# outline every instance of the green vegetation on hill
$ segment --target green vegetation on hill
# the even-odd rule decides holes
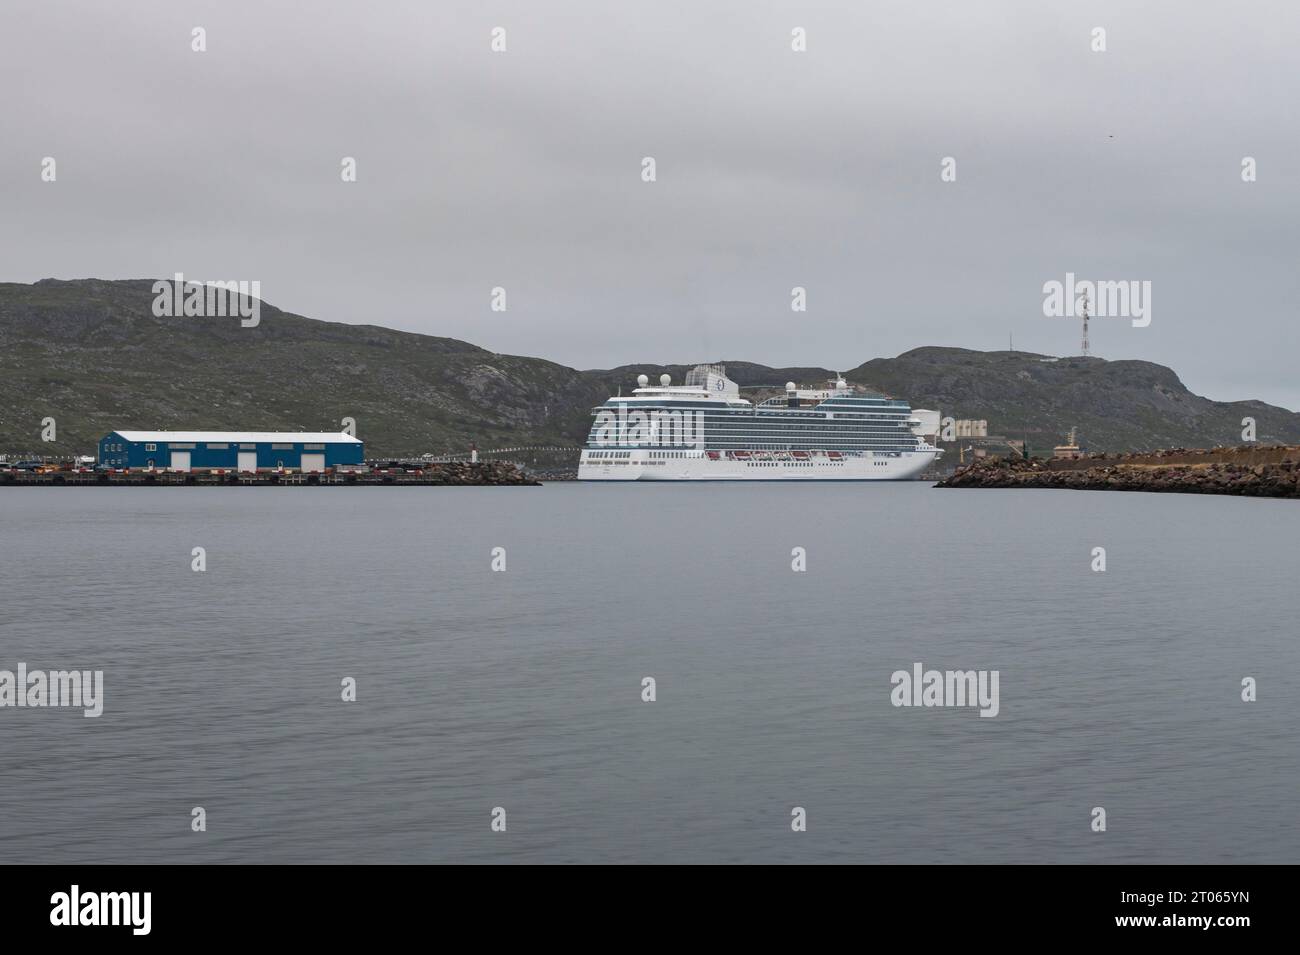
[[[593,407],[618,390],[633,388],[636,375],[669,373],[679,384],[688,366],[626,366],[610,370],[580,371],[541,359],[496,354],[465,342],[365,325],[321,322],[262,305],[260,325],[244,329],[237,318],[159,318],[152,315],[153,280],[85,280],[0,285],[0,452],[93,453],[95,441],[111,429],[336,430],[344,417],[353,417],[370,453],[379,456],[464,450],[474,440],[481,448],[582,443]],[[921,347],[893,359],[875,359],[845,373],[848,380],[907,398],[916,407],[935,408],[950,416],[988,419],[990,432],[1015,437],[1027,432],[1034,447],[1054,445],[1074,425],[1093,449],[1120,450],[1240,443],[1240,418],[1256,417],[1259,441],[1300,442],[1300,415],[1258,402],[1215,402],[1190,394],[1172,371],[1156,364]],[[736,361],[724,363],[741,386],[778,386],[789,380],[814,385],[833,375],[821,368],[776,368]],[[41,421],[49,415],[57,421],[58,442],[41,443]]]
[[[980,352],[954,348],[928,347],[915,349],[891,359],[875,359],[847,372],[849,380],[908,397],[914,407],[935,408],[956,418],[987,419],[990,433],[1017,439],[1027,435],[1031,448],[1048,453],[1075,426],[1090,450],[1124,451],[1176,447],[1206,447],[1242,444],[1242,418],[1254,417],[1259,443],[1296,443],[1300,438],[1300,414],[1258,401],[1217,402],[1191,393],[1171,369],[1151,362],[1077,357],[1058,358],[1023,352]]]
[[[30,285],[0,284],[0,449],[66,454],[91,450],[99,437],[113,429],[338,430],[343,417],[356,418],[358,434],[376,455],[464,449],[474,439],[484,448],[528,441],[568,444],[590,407],[604,398],[600,386],[571,369],[549,361],[495,354],[465,342],[360,325],[321,322],[288,313],[263,303],[258,327],[242,328],[237,318],[156,318],[152,313],[152,280],[47,282]],[[59,442],[41,445],[40,420],[47,415],[57,419]]]

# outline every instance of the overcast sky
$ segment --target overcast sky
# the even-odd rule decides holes
[[[267,302],[313,318],[399,327],[588,368],[630,363],[734,359],[843,368],[926,344],[998,349],[1077,354],[1078,322],[1043,316],[1043,283],[1074,271],[1080,278],[1152,282],[1151,325],[1094,320],[1093,353],[1169,364],[1193,390],[1220,400],[1254,397],[1300,409],[1300,116],[1300,5],[1291,0],[1128,2],[774,2],[558,0],[386,2],[3,0],[0,13],[0,279],[171,277],[260,280]],[[807,288],[808,312],[790,311],[791,287]],[[506,288],[508,311],[489,309],[492,287]],[[357,182],[340,180],[344,156],[357,158]],[[491,52],[491,30],[506,28],[506,53]],[[56,158],[57,181],[40,181],[44,156]],[[957,181],[941,182],[941,160],[955,157]],[[1256,158],[1258,182],[1241,181],[1245,156]],[[1092,28],[1105,27],[1107,52],[1092,52]],[[206,29],[207,52],[191,51],[193,27]],[[655,157],[657,182],[641,181],[644,156]],[[806,29],[807,52],[791,51],[793,28]]]

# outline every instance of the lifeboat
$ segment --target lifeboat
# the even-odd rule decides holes
[[[837,461],[842,460],[843,457],[841,453],[837,451],[828,451],[827,455],[829,459]]]
[[[720,452],[716,451],[707,451],[706,453],[709,460],[716,461],[720,459]]]
[[[791,452],[794,459],[798,461],[807,461],[810,457],[810,452],[796,450]]]
[[[733,452],[734,457],[739,460],[748,460],[751,456],[751,452],[742,450]]]

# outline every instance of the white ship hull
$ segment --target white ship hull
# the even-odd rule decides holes
[[[740,460],[720,454],[716,459],[701,451],[673,451],[635,450],[623,452],[624,458],[590,458],[591,451],[583,453],[578,472],[579,481],[853,481],[914,479],[933,461],[939,452],[932,449],[879,454],[844,455],[837,460],[823,454],[812,454],[805,460],[776,458]]]

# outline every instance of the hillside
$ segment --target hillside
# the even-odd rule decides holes
[[[90,453],[96,440],[111,429],[333,430],[351,416],[373,455],[390,455],[463,450],[471,440],[486,448],[527,444],[575,444],[584,438],[591,408],[616,391],[632,387],[636,375],[669,373],[679,383],[688,366],[629,365],[607,370],[580,371],[542,359],[496,354],[465,342],[365,325],[320,322],[262,304],[260,325],[245,329],[233,318],[157,318],[152,313],[152,280],[89,280],[0,284],[0,452]],[[914,407],[936,408],[956,417],[986,418],[991,432],[1016,437],[1027,432],[1034,449],[1054,444],[1075,424],[1093,449],[1123,450],[1239,443],[1242,416],[1257,418],[1259,441],[1300,442],[1300,415],[1258,402],[1215,402],[1189,393],[1172,371],[1156,364],[930,347],[843,370],[850,381],[909,398]],[[778,368],[727,360],[728,373],[743,386],[819,383],[832,373],[822,368]],[[58,442],[40,442],[40,421],[50,415],[58,421]]]
[[[1300,438],[1300,414],[1258,401],[1217,402],[1191,393],[1171,369],[1150,362],[1077,357],[1059,358],[1022,352],[978,352],[952,348],[927,347],[912,350],[892,359],[874,359],[846,373],[849,380],[909,397],[914,407],[936,408],[953,417],[988,419],[990,433],[1017,439],[1027,434],[1032,450],[1048,452],[1075,425],[1092,450],[1127,451],[1174,447],[1206,447],[1241,444],[1241,420],[1248,415],[1256,419],[1257,442],[1295,444]]]
[[[99,437],[113,428],[243,430],[338,430],[344,416],[356,419],[358,434],[376,454],[465,448],[472,439],[487,447],[527,440],[570,443],[591,406],[604,398],[600,385],[572,369],[544,360],[494,354],[466,342],[396,331],[376,326],[320,322],[262,305],[259,326],[244,329],[235,318],[156,318],[152,313],[152,280],[45,282],[30,285],[0,284],[0,449],[68,453],[88,450]],[[56,417],[59,442],[40,444],[40,419]]]

